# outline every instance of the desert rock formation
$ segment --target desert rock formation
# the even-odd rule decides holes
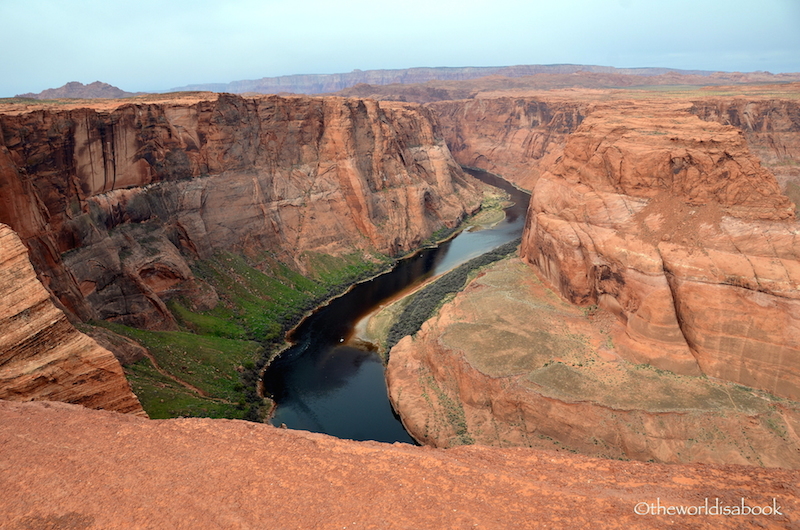
[[[445,139],[454,157],[460,164],[481,169],[498,174],[523,189],[532,190],[541,172],[554,163],[561,152],[568,136],[576,130],[593,105],[589,103],[529,97],[501,97],[458,101],[447,101],[432,103],[428,105],[439,117]]]
[[[171,328],[174,323],[164,303],[170,296],[183,295],[198,309],[213,307],[217,295],[193,276],[187,260],[206,257],[222,249],[252,255],[267,251],[303,270],[303,252],[346,253],[400,253],[411,249],[440,228],[451,226],[478,205],[479,194],[451,157],[439,133],[432,112],[419,106],[337,98],[269,97],[247,99],[229,95],[208,95],[192,103],[131,103],[106,112],[91,109],[47,110],[0,116],[3,143],[0,147],[0,220],[15,228],[31,251],[31,258],[41,279],[66,308],[82,319],[97,318],[152,328]]]
[[[489,267],[413,337],[406,337],[391,350],[387,372],[390,397],[409,432],[422,443],[445,448],[470,443],[502,447],[519,446],[565,450],[596,456],[673,463],[735,463],[800,469],[800,404],[768,397],[734,385],[695,376],[682,376],[645,365],[626,362],[618,355],[614,337],[619,335],[614,316],[597,308],[589,312],[562,299],[532,274],[529,266],[516,258]]]
[[[83,99],[106,98],[111,99],[132,97],[143,93],[134,93],[126,92],[117,87],[98,81],[85,85],[79,82],[74,81],[65,84],[61,87],[48,89],[38,93],[28,93],[14,96],[18,98],[27,98],[44,100],[49,99],[70,98]]]
[[[0,463],[0,505],[4,528],[19,530],[30,528],[114,529],[119,528],[401,528],[430,529],[453,528],[663,528],[670,525],[695,528],[746,527],[791,528],[800,523],[800,496],[794,471],[735,466],[674,466],[594,459],[562,452],[514,448],[462,447],[450,450],[350,441],[239,421],[199,419],[148,420],[56,403],[0,403],[0,440],[4,457]],[[645,514],[650,503],[665,506],[703,506],[707,497],[709,505],[738,505],[779,507],[780,515],[637,515],[634,508]]]
[[[145,414],[138,400],[132,392],[119,363],[112,353],[98,345],[94,340],[78,331],[52,302],[49,294],[36,277],[25,247],[15,233],[7,225],[0,225],[0,400],[39,400],[60,401],[128,413]]]
[[[421,441],[444,447],[468,442],[565,448],[587,454],[672,462],[732,462],[791,467],[799,466],[797,401],[800,397],[800,330],[798,298],[800,274],[795,206],[782,192],[793,175],[776,178],[773,169],[792,168],[797,159],[796,104],[785,99],[676,101],[664,98],[607,102],[580,97],[569,106],[557,98],[487,98],[480,100],[435,103],[458,161],[512,174],[518,184],[526,166],[534,189],[520,255],[534,267],[528,280],[494,268],[443,308],[414,338],[407,337],[392,350],[387,374],[392,400],[410,431]],[[548,120],[534,119],[529,109],[573,109],[571,127],[549,134]],[[477,111],[492,108],[505,119],[494,119]],[[533,157],[530,145],[540,145],[545,156]],[[554,289],[558,296],[543,290],[536,277]],[[559,299],[575,304],[571,313]]]
[[[597,304],[617,314],[626,327],[618,347],[628,359],[685,374],[703,373],[797,400],[800,396],[800,322],[797,318],[800,275],[794,206],[782,193],[774,176],[750,153],[740,129],[702,120],[675,106],[638,104],[627,107],[618,104],[612,109],[594,111],[568,140],[562,158],[536,182],[521,252],[571,302],[583,305]]]

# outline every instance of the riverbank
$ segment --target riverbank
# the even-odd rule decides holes
[[[264,421],[274,410],[274,402],[263,394],[261,375],[270,362],[292,345],[286,340],[305,319],[361,283],[369,281],[392,269],[399,259],[375,253],[354,253],[338,256],[307,252],[300,256],[307,272],[303,275],[268,254],[248,258],[230,253],[220,253],[211,258],[195,261],[192,272],[219,294],[220,300],[212,310],[199,310],[187,299],[175,297],[167,304],[180,328],[175,331],[149,331],[107,322],[96,322],[92,324],[138,342],[151,353],[151,359],[141,358],[125,365],[125,373],[144,408],[153,419],[200,416]],[[494,208],[501,198],[495,193],[488,193],[488,209]],[[435,243],[454,237],[466,225],[462,223]]]
[[[321,255],[306,256],[310,273],[306,277],[266,254],[253,261],[238,255],[226,253],[195,263],[194,274],[220,294],[219,303],[211,310],[202,311],[191,308],[187,301],[177,297],[168,303],[179,324],[179,331],[149,331],[107,322],[95,322],[92,326],[105,329],[137,342],[146,348],[155,362],[141,357],[125,363],[124,370],[134,392],[151,418],[197,417],[261,420],[268,415],[273,406],[271,401],[263,398],[257,388],[261,367],[286,346],[285,333],[322,302],[338,295],[354,283],[378,274],[392,266],[393,261],[377,254],[369,260],[358,254],[337,257]]]

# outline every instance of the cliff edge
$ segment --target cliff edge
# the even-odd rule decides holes
[[[19,238],[8,226],[0,224],[0,399],[25,401],[32,400],[60,401],[121,412],[144,415],[141,405],[131,390],[119,363],[113,354],[73,327],[62,311],[53,304],[47,291],[38,280],[29,260],[27,251]]]
[[[0,440],[3,450],[0,504],[4,528],[19,530],[31,528],[109,529],[124,528],[366,528],[399,529],[486,528],[663,528],[671,525],[696,528],[743,527],[791,528],[799,524],[800,496],[794,471],[735,466],[674,466],[594,459],[562,452],[514,448],[460,447],[452,450],[340,440],[327,436],[238,421],[199,419],[148,420],[59,403],[0,403]],[[769,515],[698,515],[696,509],[707,501],[710,506],[770,506]],[[693,515],[665,514],[667,506],[693,507]],[[650,504],[663,506],[664,513],[649,515]]]

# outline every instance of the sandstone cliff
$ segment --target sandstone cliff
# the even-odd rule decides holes
[[[302,270],[304,252],[397,254],[410,249],[441,227],[452,226],[478,203],[478,193],[450,156],[431,112],[418,106],[336,98],[266,97],[248,99],[227,95],[211,95],[187,104],[137,102],[106,111],[83,109],[60,111],[47,110],[0,116],[0,219],[19,233],[31,251],[31,260],[44,283],[70,311],[83,319],[100,318],[145,327],[172,327],[173,321],[164,303],[171,296],[185,296],[200,310],[216,304],[216,294],[193,276],[188,262],[224,249],[253,255],[267,251]]]
[[[699,119],[703,105],[662,100],[583,104],[580,124],[553,143],[548,160],[531,164],[536,178],[520,255],[534,267],[528,281],[494,272],[474,282],[413,338],[406,338],[391,351],[387,377],[393,402],[411,433],[426,444],[447,445],[470,442],[567,448],[588,454],[676,462],[733,462],[798,467],[797,402],[779,406],[780,400],[732,385],[710,386],[711,382],[732,382],[793,400],[800,399],[799,257],[794,205],[782,192],[776,177],[756,157],[794,161],[792,103],[750,105],[750,119],[761,133],[739,129],[716,118]],[[462,156],[452,131],[473,130],[464,144],[476,145],[481,131],[502,131],[462,109],[508,105],[501,100],[438,103],[430,106],[451,109],[442,122],[454,121],[448,136]],[[535,286],[537,274],[575,307],[553,314],[557,299]],[[487,142],[468,156],[472,161],[495,156],[497,143]],[[504,157],[511,173],[519,172],[522,149],[517,148],[515,157]],[[507,137],[531,134],[518,121],[508,128]],[[576,308],[603,317],[600,332]],[[710,101],[708,115],[717,118],[721,102]],[[773,400],[772,408],[759,408],[764,399]],[[505,116],[522,116],[506,109]]]
[[[746,140],[750,149],[775,176],[785,193],[796,203],[800,203],[800,105],[797,101],[777,98],[759,99],[742,97],[734,99],[723,99],[715,98],[695,101],[690,111],[705,120],[734,126],[743,131]],[[800,89],[800,85],[795,84],[796,89]]]
[[[81,333],[68,322],[63,312],[54,306],[47,291],[37,279],[24,245],[13,231],[6,225],[0,225],[0,400],[49,400],[80,404],[90,408],[99,408],[143,415],[144,411],[125,378],[121,366],[112,353],[101,347],[91,338]]]
[[[626,327],[618,348],[631,360],[686,374],[702,373],[796,399],[800,397],[800,330],[798,290],[800,271],[794,206],[781,192],[773,175],[751,154],[740,130],[697,119],[679,106],[640,104],[619,106],[594,111],[569,140],[558,163],[542,176],[535,188],[521,254],[538,268],[568,300],[581,305],[598,304],[615,313]]]
[[[445,139],[455,159],[462,165],[480,168],[500,175],[522,188],[532,190],[541,172],[548,168],[559,155],[569,135],[577,129],[593,105],[581,102],[525,97],[500,97],[482,99],[436,102],[428,105],[439,117]]]
[[[567,450],[595,456],[675,463],[735,463],[800,469],[800,404],[773,398],[741,387],[699,376],[683,376],[619,358],[615,317],[601,310],[586,311],[556,296],[521,260],[511,259],[489,267],[413,337],[406,337],[391,350],[387,371],[390,398],[409,432],[422,443],[444,448],[469,443],[502,447],[519,446]]]

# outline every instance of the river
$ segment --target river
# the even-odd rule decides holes
[[[357,285],[345,294],[319,309],[301,323],[290,338],[294,344],[273,361],[263,374],[264,391],[276,401],[277,409],[270,422],[277,426],[284,424],[289,428],[319,432],[346,439],[415,443],[395,414],[388,400],[382,360],[377,353],[351,344],[356,323],[388,299],[432,277],[437,276],[473,258],[520,236],[524,225],[529,195],[515,188],[499,177],[482,171],[467,169],[469,173],[486,183],[504,189],[510,196],[514,204],[506,209],[506,218],[491,229],[463,232],[435,248],[425,249],[400,262],[391,270],[369,281]]]

